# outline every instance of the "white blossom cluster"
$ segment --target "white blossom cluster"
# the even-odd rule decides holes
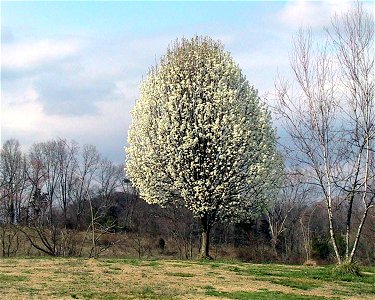
[[[275,144],[275,134],[271,124],[270,114],[260,100],[255,89],[251,87],[230,55],[224,51],[222,45],[209,38],[195,37],[191,39],[182,39],[174,44],[156,67],[152,68],[141,86],[140,96],[132,113],[133,120],[128,136],[129,146],[126,150],[126,173],[148,203],[163,205],[170,204],[183,204],[197,216],[209,215],[211,222],[224,219],[235,221],[247,218],[264,203],[264,198],[277,173],[279,162]]]

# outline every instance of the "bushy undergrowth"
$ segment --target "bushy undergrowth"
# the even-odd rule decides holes
[[[339,276],[361,276],[360,268],[357,262],[343,262],[335,267],[333,270],[334,275]]]

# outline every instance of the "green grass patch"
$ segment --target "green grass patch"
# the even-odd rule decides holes
[[[142,265],[143,266],[156,267],[160,266],[160,263],[158,261],[154,260],[152,261],[144,261]]]
[[[105,264],[120,264],[136,266],[144,266],[155,267],[160,266],[160,262],[157,260],[150,260],[134,259],[130,259],[125,258],[121,259],[99,259],[98,261]]]
[[[226,269],[240,276],[250,276],[256,280],[265,281],[301,290],[310,290],[321,287],[329,283],[334,283],[339,286],[351,287],[347,289],[336,289],[336,294],[343,293],[351,296],[360,295],[375,295],[375,267],[369,267],[363,268],[361,276],[357,276],[352,272],[337,272],[336,266],[312,267],[277,265],[256,265],[246,264],[244,265],[231,265],[226,267]]]
[[[136,259],[100,259],[99,261],[104,263],[113,264],[115,263],[127,265],[138,266],[142,264],[142,260]]]
[[[175,296],[169,295],[171,294],[161,292],[150,286],[145,286],[140,289],[141,290],[136,291],[132,291],[131,294],[138,299],[149,299],[166,300],[170,300],[175,299]]]
[[[205,295],[223,298],[243,300],[265,300],[269,299],[278,300],[295,300],[299,299],[306,300],[318,300],[331,299],[333,298],[328,298],[320,296],[302,295],[291,294],[273,291],[265,290],[264,289],[257,291],[253,292],[243,291],[227,292],[217,291],[214,287],[210,286],[205,286]]]
[[[187,268],[191,267],[191,265],[186,263],[174,263],[170,265],[170,266],[174,267],[183,268]]]
[[[362,282],[358,282],[354,283],[348,283],[347,288],[348,286],[348,290],[350,290],[353,294],[354,295],[363,295],[370,294],[375,295],[375,284],[370,284]]]
[[[195,275],[190,273],[174,272],[167,272],[166,274],[170,276],[183,277],[194,277]]]
[[[23,276],[10,275],[2,273],[0,273],[0,283],[8,282],[12,282],[27,281],[28,279],[27,277]]]
[[[37,295],[37,294],[39,291],[40,290],[35,288],[29,287],[22,287],[24,286],[20,287],[19,289],[22,293],[26,293],[30,296],[32,296]]]
[[[114,270],[106,269],[108,270],[104,270],[103,273],[108,274],[119,274],[122,273],[116,270]]]
[[[209,271],[205,273],[207,275],[205,276],[216,277],[220,277],[218,276],[219,274],[218,272],[210,271]]]
[[[371,269],[373,272],[375,268],[366,268],[367,272],[372,274],[364,274],[361,276],[351,275],[353,274],[339,275],[334,272],[334,266],[314,267],[291,266],[277,265],[253,265],[249,264],[242,266],[228,266],[227,270],[234,272],[239,275],[262,277],[278,277],[291,279],[292,278],[300,279],[301,278],[326,281],[331,282],[337,281],[358,282],[365,282],[375,284],[375,274],[370,273]]]
[[[268,281],[272,283],[289,287],[297,289],[305,290],[309,290],[320,287],[322,285],[314,281],[302,279],[295,279],[279,278],[275,278],[273,279],[269,279]]]

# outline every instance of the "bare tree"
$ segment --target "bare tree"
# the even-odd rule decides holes
[[[78,166],[77,162],[78,144],[73,141],[69,144],[65,140],[61,139],[57,141],[56,149],[57,153],[57,160],[59,168],[59,175],[58,188],[57,190],[58,194],[56,198],[63,213],[63,225],[66,229],[68,220],[67,212],[70,205],[73,199],[73,193],[72,193]]]
[[[84,145],[82,151],[81,156],[78,163],[78,175],[76,179],[75,184],[73,188],[74,198],[74,204],[76,219],[76,224],[79,228],[81,221],[87,199],[87,189],[90,189],[93,183],[93,177],[94,179],[98,168],[100,160],[100,155],[96,147],[91,145]]]
[[[41,190],[44,186],[47,176],[43,164],[41,150],[42,152],[41,144],[34,144],[30,150],[27,157],[27,166],[26,170],[27,176],[30,186],[29,194],[27,204],[27,214],[25,222],[29,223],[30,219],[43,219],[45,218],[40,216],[45,214],[47,208],[46,203],[46,194],[43,194]]]
[[[24,202],[27,188],[27,183],[25,170],[26,168],[25,159],[22,154],[20,145],[18,141],[14,139],[8,140],[2,145],[0,153],[0,223],[1,227],[0,232],[0,237],[2,252],[3,256],[15,255],[19,247],[19,236],[20,232],[17,227],[21,220],[21,211],[23,203]]]
[[[120,186],[122,181],[124,172],[123,170],[123,166],[118,166],[106,159],[102,159],[99,163],[97,173],[95,180],[97,191],[97,196],[89,201],[90,206],[91,220],[92,243],[92,247],[89,255],[95,257],[100,253],[108,249],[112,245],[107,244],[102,247],[98,247],[100,240],[103,235],[111,232],[115,226],[116,222],[117,221],[106,218],[109,209],[111,205],[111,200],[113,195]]]
[[[19,220],[22,202],[26,188],[25,160],[22,154],[19,142],[14,139],[10,139],[3,144],[0,153],[0,192],[1,190],[0,199],[0,204],[3,222],[9,224],[17,224]]]
[[[120,187],[122,180],[124,176],[123,166],[117,166],[107,159],[102,159],[99,165],[98,172],[97,180],[99,191],[98,191],[100,196],[103,201],[103,205],[107,207],[109,203],[110,197],[116,190],[116,189]]]
[[[362,6],[358,4],[356,8],[350,13],[341,18],[336,17],[332,23],[332,30],[328,32],[332,40],[337,53],[336,57],[340,67],[340,82],[343,87],[343,95],[347,112],[344,108],[346,123],[349,125],[346,132],[347,144],[344,149],[348,157],[345,166],[350,166],[348,172],[343,174],[347,175],[338,183],[345,192],[347,204],[346,241],[346,248],[345,259],[351,262],[356,251],[363,226],[369,210],[373,205],[375,194],[371,189],[370,183],[374,180],[375,170],[370,166],[374,164],[375,138],[375,110],[374,41],[374,27],[373,16],[365,13]],[[350,236],[352,223],[351,221],[353,204],[357,197],[362,203],[362,217],[355,234],[351,251],[350,249]]]
[[[302,242],[305,253],[305,263],[309,264],[310,263],[314,263],[311,261],[312,243],[312,231],[311,224],[313,220],[316,216],[315,214],[317,209],[321,208],[321,204],[322,203],[318,202],[312,204],[305,209],[302,213],[299,218],[300,228],[301,226]]]
[[[33,247],[49,255],[55,256],[68,254],[74,252],[72,243],[74,239],[67,227],[67,214],[68,208],[72,200],[72,188],[76,177],[75,173],[77,168],[76,159],[78,148],[77,144],[73,141],[69,146],[65,140],[58,139],[35,144],[29,149],[27,175],[31,186],[27,211],[28,211],[29,217],[26,223],[27,227],[21,229]]]
[[[352,262],[368,212],[373,206],[375,195],[369,188],[374,176],[374,168],[371,168],[374,158],[375,123],[374,70],[374,24],[371,16],[364,11],[360,2],[343,16],[333,18],[331,27],[326,30],[328,41],[314,48],[311,32],[301,30],[294,42],[294,50],[291,56],[291,65],[299,93],[293,93],[288,82],[280,78],[276,84],[278,104],[275,111],[283,118],[285,127],[291,138],[295,158],[304,169],[305,176],[309,178],[310,183],[319,187],[322,197],[325,201],[327,210],[330,236],[338,264],[342,262],[337,245],[336,238],[337,232],[334,221],[334,203],[341,203],[340,208],[346,210],[346,245],[345,262]],[[354,240],[352,243],[353,225],[352,219],[354,204],[357,200],[362,203],[361,212],[362,216],[354,234]]]
[[[303,180],[302,176],[298,172],[290,171],[285,173],[279,192],[276,196],[274,202],[267,210],[266,216],[268,221],[269,228],[271,239],[271,243],[272,249],[276,257],[278,257],[277,246],[280,236],[292,226],[296,218],[298,219],[307,205],[309,204],[309,192],[311,192],[311,186],[308,186]]]
[[[55,209],[58,194],[59,182],[61,173],[60,170],[58,150],[60,144],[55,140],[35,144],[30,148],[29,155],[30,162],[28,172],[28,177],[32,184],[32,188],[30,193],[29,202],[33,212],[30,219],[27,224],[27,228],[20,228],[25,235],[33,247],[49,255],[56,256],[60,254],[60,228],[58,222],[58,218],[57,209]]]

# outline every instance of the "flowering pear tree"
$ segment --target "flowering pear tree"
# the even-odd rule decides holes
[[[262,210],[269,192],[277,175],[278,157],[275,144],[275,133],[272,127],[270,114],[260,100],[256,90],[250,85],[229,53],[224,51],[221,43],[208,38],[195,37],[191,39],[183,39],[175,42],[161,59],[159,64],[151,68],[147,77],[141,85],[140,96],[132,112],[133,121],[128,136],[129,146],[126,150],[126,173],[145,201],[151,204],[168,205],[184,205],[200,220],[202,235],[200,257],[209,257],[209,231],[217,221],[241,221]]]

